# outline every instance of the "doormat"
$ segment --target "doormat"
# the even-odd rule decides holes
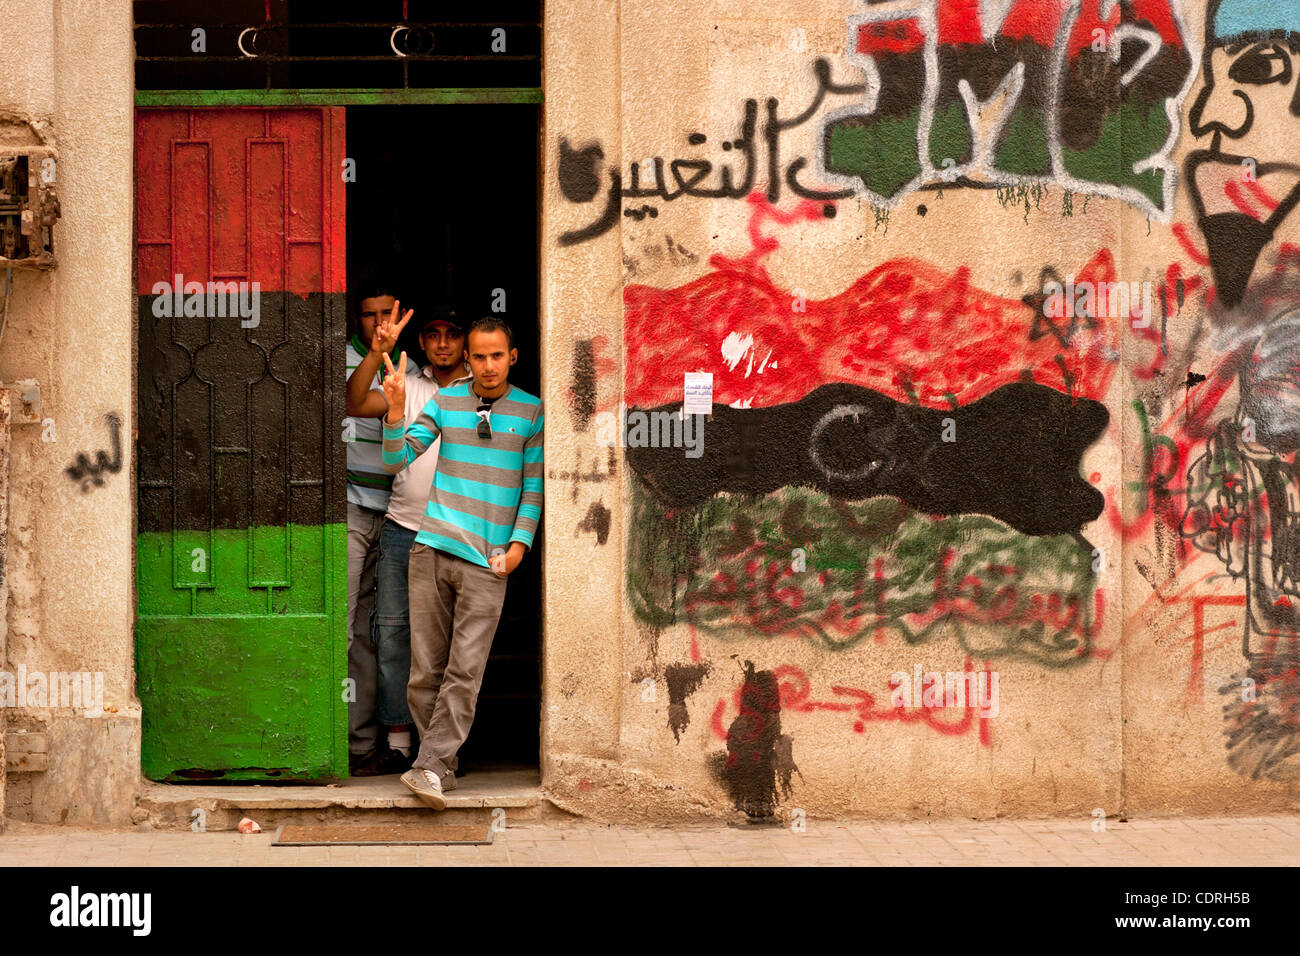
[[[335,826],[319,825],[282,825],[276,833],[272,846],[340,846],[485,845],[494,842],[490,824],[474,825],[401,824]]]

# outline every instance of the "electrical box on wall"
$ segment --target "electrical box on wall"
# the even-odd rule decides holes
[[[57,156],[54,148],[43,146],[11,147],[0,145],[0,268],[53,269],[56,265],[54,238],[55,225],[61,213],[57,190]]]

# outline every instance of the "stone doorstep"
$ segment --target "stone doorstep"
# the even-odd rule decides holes
[[[42,732],[13,731],[4,734],[4,755],[5,769],[12,773],[39,773],[48,771],[48,735]]]
[[[266,833],[283,824],[433,822],[460,824],[490,822],[496,809],[503,810],[507,827],[513,822],[537,822],[570,814],[555,809],[542,798],[538,772],[514,770],[473,772],[446,795],[447,809],[434,812],[401,784],[398,775],[347,779],[328,784],[177,784],[146,781],[132,819],[158,830],[191,830],[197,821],[193,810],[202,809],[204,829],[209,832],[234,831],[243,816],[255,820]]]

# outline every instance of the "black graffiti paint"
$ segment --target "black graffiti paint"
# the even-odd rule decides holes
[[[1078,310],[1072,310],[1067,324],[1060,326],[1048,315],[1052,310],[1045,306],[1051,300],[1045,290],[1052,284],[1065,289],[1066,281],[1053,266],[1040,270],[1038,288],[1020,299],[1030,310],[1034,317],[1029,336],[1029,341],[1036,341],[1050,334],[1063,349],[1068,349],[1072,340],[1080,328],[1095,329],[1099,327],[1097,319],[1086,310],[1081,316]]]
[[[1229,212],[1208,214],[1204,213],[1204,199],[1193,189],[1194,202],[1198,207],[1198,224],[1205,239],[1212,272],[1220,301],[1226,307],[1238,306],[1244,299],[1247,285],[1263,250],[1271,241],[1285,213],[1280,216],[1276,213],[1263,223],[1242,213]],[[1188,160],[1188,179],[1194,181],[1195,175],[1193,164]],[[1297,192],[1286,212],[1293,208],[1295,199],[1300,198]],[[1206,158],[1204,162],[1223,161],[1217,158]]]
[[[1004,386],[984,398],[951,412],[906,405],[858,385],[825,385],[798,402],[759,409],[738,409],[717,405],[703,424],[703,455],[688,459],[679,448],[636,447],[629,432],[627,461],[661,503],[669,507],[696,506],[723,492],[760,496],[789,485],[807,486],[846,501],[892,495],[921,511],[935,515],[988,514],[1029,535],[1076,533],[1104,510],[1104,496],[1080,477],[1081,455],[1104,431],[1110,417],[1102,403],[1068,396],[1038,384],[1019,383]],[[676,415],[674,407],[654,411]]]
[[[576,470],[572,471],[562,470],[557,471],[553,469],[548,472],[548,477],[555,480],[577,482],[598,483],[606,481],[613,473],[612,466],[609,472],[601,472],[596,467],[596,462],[593,458],[592,468],[585,472]]]
[[[632,161],[625,174],[614,166],[608,167],[609,187],[605,207],[597,219],[584,227],[561,234],[557,243],[564,247],[593,239],[612,229],[621,214],[638,221],[659,215],[656,207],[644,202],[622,207],[625,200],[647,199],[665,203],[685,197],[732,199],[745,199],[753,188],[761,164],[766,170],[768,201],[779,201],[783,187],[802,198],[830,201],[853,195],[852,189],[827,191],[805,186],[799,179],[809,163],[808,157],[795,157],[783,164],[780,145],[781,135],[808,122],[819,113],[827,95],[862,95],[867,87],[861,83],[839,84],[832,81],[830,61],[820,58],[812,64],[818,87],[808,108],[789,118],[780,118],[778,99],[766,99],[760,127],[758,99],[747,99],[744,103],[739,135],[720,144],[730,163],[718,164],[707,158],[650,158],[644,163]],[[596,143],[576,152],[561,138],[558,174],[563,195],[574,203],[590,202],[598,189],[598,161],[603,158],[603,149]],[[694,131],[687,136],[688,145],[698,147],[706,145],[708,136]]]
[[[611,521],[611,512],[600,502],[593,502],[590,506],[582,521],[577,525],[575,536],[580,533],[596,533],[598,545],[604,545],[608,539]]]
[[[679,242],[674,241],[670,235],[665,235],[665,244],[669,258],[674,266],[679,266],[685,264],[695,264],[700,257],[692,252]]]
[[[710,669],[707,661],[693,664],[674,664],[667,667],[664,674],[669,694],[669,704],[668,725],[674,735],[675,740],[680,744],[680,734],[689,726],[690,720],[686,704],[686,699],[696,692]]]
[[[1300,510],[1296,506],[1296,489],[1300,488],[1300,467],[1271,451],[1259,453],[1257,444],[1243,438],[1241,420],[1224,420],[1188,473],[1188,485],[1205,490],[1189,497],[1181,531],[1197,549],[1214,554],[1232,577],[1244,581],[1246,596],[1246,621],[1242,649],[1247,668],[1219,691],[1228,697],[1223,710],[1229,767],[1253,779],[1300,781],[1300,640]],[[1280,439],[1256,423],[1257,438]],[[1258,384],[1245,379],[1243,403]]]
[[[793,763],[791,738],[781,735],[779,685],[772,671],[756,671],[752,661],[746,661],[744,682],[740,694],[740,712],[729,727],[726,753],[716,755],[711,766],[715,778],[724,785],[735,808],[743,812],[752,820],[767,820],[773,817],[779,800],[790,795],[791,774],[798,771]]]
[[[593,143],[579,150],[572,149],[567,139],[561,138],[559,146],[558,178],[562,194],[569,202],[584,203],[592,201],[598,193],[600,186],[599,167],[605,153],[599,144]]]
[[[1300,679],[1300,640],[1293,634],[1277,641],[1264,651],[1247,655],[1247,667],[1244,674],[1237,674],[1218,691],[1227,699],[1224,706],[1227,759],[1233,770],[1248,778],[1290,782],[1300,780]]]
[[[586,431],[595,412],[596,396],[596,378],[594,345],[590,339],[575,341],[572,364],[573,368],[573,379],[570,394],[570,406],[577,431]]]
[[[71,480],[79,483],[81,492],[86,494],[94,487],[102,487],[105,483],[104,474],[117,474],[122,468],[122,449],[120,432],[122,421],[118,413],[113,412],[106,415],[104,419],[110,433],[111,455],[102,450],[96,452],[93,461],[84,453],[78,453],[73,463],[63,470]]]
[[[1259,441],[1276,454],[1288,455],[1300,449],[1300,313],[1291,312],[1270,323],[1256,341],[1248,360],[1242,364],[1240,396],[1241,415],[1255,423]]]
[[[1197,220],[1206,241],[1207,251],[1220,301],[1226,306],[1236,306],[1244,298],[1246,287],[1263,249],[1272,240],[1276,225],[1259,221],[1240,213],[1219,213],[1206,215],[1202,213]]]

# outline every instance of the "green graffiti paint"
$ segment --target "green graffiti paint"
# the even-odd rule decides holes
[[[695,509],[664,510],[634,482],[628,582],[629,599],[637,617],[658,628],[687,621],[703,632],[724,640],[801,635],[832,651],[844,650],[892,634],[913,645],[954,637],[964,652],[991,659],[1021,659],[1056,668],[1078,666],[1089,659],[1102,623],[1091,545],[1069,535],[1030,537],[987,517],[966,515],[932,519],[890,498],[846,503],[803,489],[786,489],[759,499],[719,496]]]
[[[973,138],[963,102],[954,102],[945,107],[937,109],[932,124],[929,143],[931,165],[937,170],[943,171],[946,159],[953,161],[949,165],[963,165],[971,160],[973,149]]]
[[[1067,174],[1085,183],[1103,183],[1137,190],[1157,207],[1163,204],[1164,175],[1154,168],[1134,173],[1134,165],[1160,151],[1168,135],[1168,118],[1160,104],[1144,107],[1125,102],[1106,113],[1098,139],[1085,149],[1062,148],[1062,161]],[[898,117],[873,117],[870,122],[852,117],[830,126],[826,131],[827,163],[830,172],[858,177],[865,187],[885,197],[893,197],[922,172],[916,158],[920,110]],[[1006,177],[1054,177],[1042,111],[1027,105],[1015,108],[995,148],[995,168]],[[969,161],[973,147],[969,120],[961,103],[952,103],[935,111],[928,144],[931,167],[941,171],[947,158],[959,166]]]
[[[138,616],[136,630],[137,692],[142,704],[142,762],[144,775],[153,780],[322,778],[347,774],[346,631],[346,525],[338,524],[144,533],[137,538]]]
[[[1022,107],[1015,110],[1009,121],[995,152],[997,168],[1011,175],[1038,177],[1052,176],[1052,166],[1046,131],[1041,112],[1030,108]]]
[[[1048,196],[1048,189],[1044,184],[1036,183],[1020,183],[996,188],[996,197],[999,204],[1005,209],[1012,205],[1023,206],[1023,221],[1027,224],[1031,212],[1041,209],[1042,200]]]
[[[921,173],[921,167],[917,159],[919,110],[907,116],[871,120],[870,124],[853,119],[831,126],[827,131],[827,167],[834,173],[859,177],[868,188],[885,197],[892,197]]]
[[[1109,182],[1121,187],[1135,189],[1158,207],[1163,204],[1164,176],[1159,170],[1148,169],[1140,173],[1133,172],[1135,164],[1159,152],[1168,136],[1168,119],[1162,106],[1156,105],[1144,111],[1129,103],[1125,103],[1105,116],[1098,141],[1084,150],[1062,149],[1062,162],[1069,175],[1086,182]]]

